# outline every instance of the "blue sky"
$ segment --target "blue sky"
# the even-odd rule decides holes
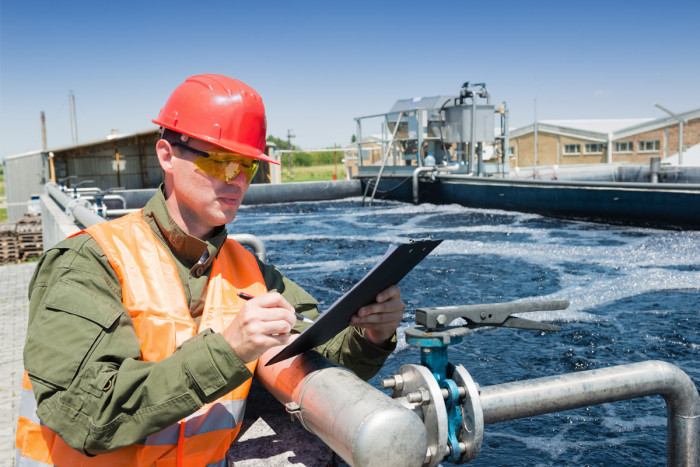
[[[68,93],[75,94],[79,143],[100,140],[114,129],[128,133],[148,130],[171,91],[189,75],[218,72],[241,79],[262,94],[268,114],[268,133],[285,139],[289,128],[296,136],[293,143],[306,148],[348,144],[356,128],[353,118],[388,111],[396,100],[419,96],[456,95],[463,82],[486,82],[494,103],[507,102],[513,128],[526,125],[537,119],[644,118],[666,115],[652,105],[656,102],[676,112],[700,107],[700,1],[589,1],[585,2],[467,1],[266,1],[92,1],[0,0],[0,157],[41,149],[40,112],[46,113],[48,148],[68,146],[72,140]]]

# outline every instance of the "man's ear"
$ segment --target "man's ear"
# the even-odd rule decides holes
[[[158,158],[160,164],[163,171],[167,174],[171,174],[173,170],[172,160],[174,156],[173,152],[175,150],[167,140],[161,139],[156,143],[156,151]]]

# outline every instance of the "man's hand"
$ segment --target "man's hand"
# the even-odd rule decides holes
[[[376,296],[376,302],[359,309],[357,313],[351,318],[350,325],[360,327],[365,329],[365,338],[372,343],[376,345],[383,345],[392,337],[402,320],[404,311],[406,307],[401,298],[399,286],[393,285]]]
[[[287,344],[292,337],[289,333],[296,321],[293,307],[278,293],[269,293],[250,300],[242,308],[235,319],[222,334],[234,351],[243,362],[247,363],[256,359],[267,350],[273,347]]]

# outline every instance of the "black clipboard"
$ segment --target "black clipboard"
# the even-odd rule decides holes
[[[396,246],[391,245],[381,260],[350,290],[340,298],[312,324],[302,332],[298,338],[285,347],[265,365],[270,365],[292,357],[325,343],[349,325],[350,318],[363,306],[374,302],[376,295],[391,285],[396,284],[442,242],[442,240],[422,240]]]

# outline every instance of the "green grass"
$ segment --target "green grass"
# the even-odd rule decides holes
[[[323,165],[304,167],[293,167],[293,178],[290,177],[289,169],[287,164],[282,164],[281,171],[282,169],[281,177],[283,183],[294,182],[317,181],[328,181],[333,180],[333,176],[336,172],[335,164],[327,165]],[[338,178],[342,180],[344,177],[343,164],[338,164],[337,174]]]

